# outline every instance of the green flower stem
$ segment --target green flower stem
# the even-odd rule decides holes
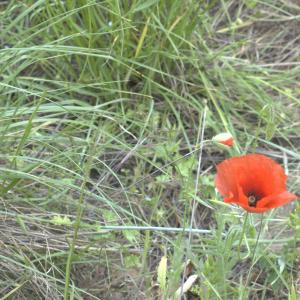
[[[243,241],[246,230],[246,227],[248,222],[249,212],[247,212],[245,217],[243,225],[241,234],[238,246],[238,256],[239,260],[241,258],[240,255],[240,250],[242,242]]]
[[[255,256],[258,244],[260,237],[262,231],[263,225],[264,214],[262,213],[260,222],[259,229],[255,245],[253,251],[251,259],[251,265],[248,273],[247,276],[245,284],[245,288],[243,289],[242,298],[240,299],[244,299],[244,295],[245,291],[249,284],[250,278],[250,276],[252,272],[253,268],[255,264]]]

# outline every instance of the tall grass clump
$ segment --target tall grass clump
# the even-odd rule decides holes
[[[214,178],[216,164],[228,157],[230,153],[210,142],[214,134],[231,131],[235,142],[235,150],[242,154],[255,152],[267,155],[282,164],[289,177],[288,188],[295,193],[299,193],[299,124],[300,106],[299,20],[300,6],[297,1],[270,0],[258,1],[135,0],[131,1],[61,0],[12,0],[0,2],[0,76],[0,132],[1,136],[0,159],[0,299],[229,299],[296,299],[300,298],[299,273],[300,205],[296,202],[264,214],[263,223],[259,215],[251,214],[245,219],[245,213],[237,207],[225,205],[215,191]]]

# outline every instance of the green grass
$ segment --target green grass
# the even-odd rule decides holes
[[[259,215],[250,215],[245,224],[245,213],[241,209],[224,204],[214,189],[215,165],[230,154],[208,141],[219,132],[230,131],[234,136],[238,153],[260,152],[278,160],[289,173],[289,190],[299,194],[300,124],[299,4],[295,1],[272,0],[262,1],[135,0],[131,1],[103,0],[55,0],[21,1],[13,0],[0,3],[0,71],[0,133],[1,137],[0,166],[0,299],[153,299],[157,296],[167,299],[176,299],[176,292],[191,275],[199,276],[185,296],[190,300],[193,295],[202,300],[226,299],[296,299],[300,297],[299,273],[300,205],[293,203],[265,214],[262,224]]]

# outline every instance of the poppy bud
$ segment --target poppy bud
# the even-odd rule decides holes
[[[213,141],[220,144],[231,147],[232,146],[234,142],[233,137],[231,134],[232,133],[225,132],[223,133],[218,134],[212,138],[212,142]]]

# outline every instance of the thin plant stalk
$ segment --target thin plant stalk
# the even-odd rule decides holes
[[[241,258],[240,255],[240,250],[242,242],[243,241],[246,230],[249,214],[249,212],[247,212],[245,217],[244,220],[241,234],[238,246],[237,248],[239,260]]]
[[[253,268],[255,264],[255,262],[254,260],[258,244],[260,237],[262,231],[263,225],[264,214],[262,213],[260,221],[259,229],[255,245],[253,251],[251,259],[251,265],[248,273],[247,276],[245,284],[245,288],[243,290],[241,299],[244,299],[244,294],[249,284],[250,278]]]
[[[69,294],[70,276],[71,272],[72,260],[75,248],[76,240],[77,242],[79,227],[80,229],[81,217],[83,212],[84,192],[86,182],[87,181],[83,182],[81,188],[81,192],[77,209],[76,219],[74,225],[74,230],[73,237],[71,242],[67,261],[66,266],[65,286],[64,293],[64,300],[68,300],[69,298]]]
[[[86,154],[88,158],[86,166],[87,166],[84,173],[84,179],[81,185],[79,199],[77,208],[76,219],[75,218],[73,237],[71,242],[67,261],[66,266],[66,270],[64,294],[64,300],[66,300],[70,299],[69,294],[70,279],[71,275],[72,260],[80,227],[82,214],[83,214],[84,195],[87,182],[89,175],[89,171],[92,165],[92,157],[91,155],[87,155],[87,149],[89,148],[85,148],[85,149],[82,156],[83,158]],[[95,145],[97,144],[97,138],[92,145],[90,150],[92,154],[95,149]]]
[[[195,187],[195,196],[192,203],[192,208],[190,221],[190,225],[188,239],[188,243],[191,244],[192,238],[192,229],[195,216],[196,206],[196,195],[198,191],[199,185],[200,172],[201,170],[202,156],[203,148],[204,134],[206,122],[207,107],[205,107],[204,110],[202,120],[202,125],[200,139],[200,150],[198,158],[198,163],[196,180]],[[184,267],[184,270],[182,278],[181,284],[180,299],[183,295],[183,289],[185,273],[186,273],[188,256],[186,256]]]

